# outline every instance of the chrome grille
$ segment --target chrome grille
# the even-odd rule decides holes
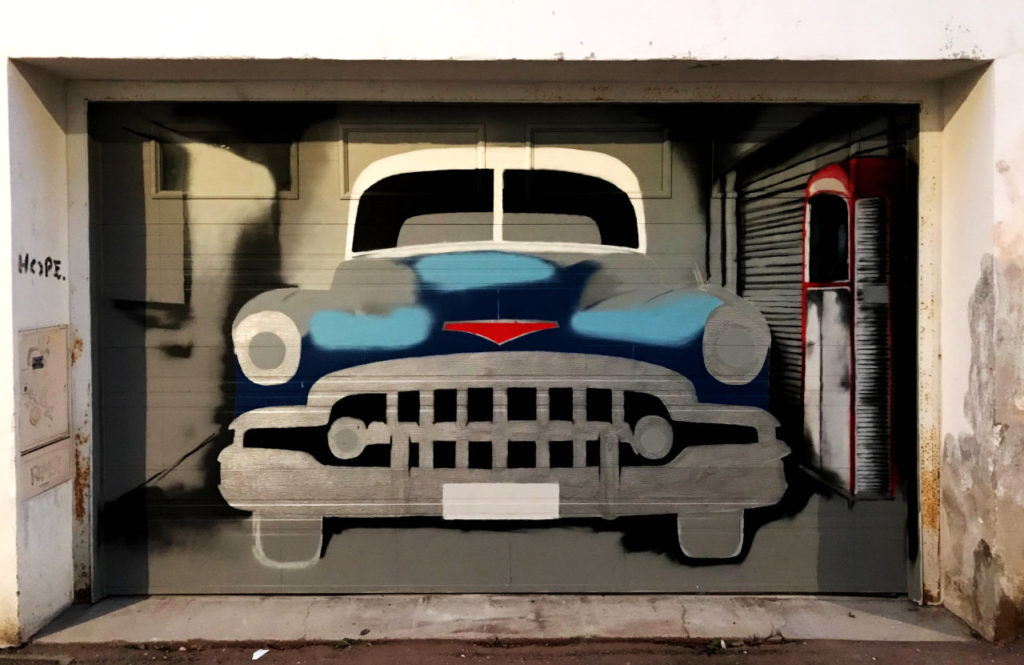
[[[597,465],[595,446],[604,437],[612,437],[617,441],[627,439],[632,433],[624,417],[624,391],[561,386],[538,388],[517,386],[503,389],[469,387],[454,389],[454,420],[447,405],[439,403],[438,395],[450,389],[421,390],[414,393],[419,402],[418,419],[414,422],[399,420],[399,401],[408,401],[409,391],[387,394],[387,424],[395,443],[399,439],[408,442],[417,453],[410,455],[408,466],[424,468],[551,468],[553,441],[555,466],[577,468]],[[490,391],[490,420],[470,419],[470,392]],[[551,418],[552,393],[556,391],[570,391],[571,405],[565,419]],[[470,462],[470,447],[490,445],[489,466]],[[601,415],[595,404],[604,396],[610,403],[606,418],[595,420],[594,415]],[[523,402],[524,394],[532,394],[533,400],[529,405]],[[556,393],[555,402],[562,402],[564,393]],[[453,461],[449,462],[449,447],[454,449]]]

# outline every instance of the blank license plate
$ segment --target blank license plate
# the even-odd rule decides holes
[[[451,520],[532,520],[555,519],[559,518],[559,483],[447,483],[442,486],[443,518]]]

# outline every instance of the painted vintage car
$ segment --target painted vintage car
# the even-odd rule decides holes
[[[636,515],[675,515],[680,550],[691,558],[731,558],[743,549],[743,510],[776,503],[786,489],[782,461],[790,449],[776,438],[777,422],[767,409],[769,329],[760,313],[736,294],[698,279],[679,286],[648,256],[644,209],[635,174],[614,157],[594,152],[551,148],[520,169],[496,147],[486,167],[468,168],[442,148],[383,158],[362,173],[353,189],[345,255],[329,289],[289,288],[264,292],[243,306],[232,327],[238,369],[234,442],[220,453],[222,494],[230,505],[253,513],[257,557],[269,566],[300,567],[315,564],[322,551],[322,518],[432,516],[453,520],[549,520],[571,517],[613,518]]]

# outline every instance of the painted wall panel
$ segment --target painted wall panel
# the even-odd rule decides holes
[[[715,226],[723,241],[710,242],[713,182],[742,182],[716,156],[739,142],[735,119],[756,126],[764,107],[669,106],[105,104],[91,110],[91,136],[98,145],[100,204],[94,207],[99,330],[101,553],[107,592],[482,590],[617,590],[902,591],[906,508],[902,500],[849,504],[800,468],[802,441],[778,430],[772,348],[784,341],[801,351],[783,307],[769,317],[757,301],[706,279],[707,274],[754,276],[775,259],[733,251],[779,232],[772,214],[745,228],[728,205]],[[760,133],[761,150],[844,152],[816,136],[786,133],[828,109],[794,105],[791,124]],[[158,188],[157,146],[171,142],[178,152],[173,200]],[[181,205],[173,236],[165,239],[154,202]],[[270,156],[279,145],[295,146],[286,188]],[[181,284],[178,299],[123,284]],[[887,112],[882,108],[847,109],[869,125]],[[844,368],[825,358],[822,373],[841,377]],[[874,563],[850,571],[849,552]],[[168,266],[180,267],[180,283],[161,278]],[[793,206],[785,194],[762,205]]]

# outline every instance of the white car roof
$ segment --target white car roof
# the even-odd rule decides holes
[[[474,146],[420,149],[381,158],[368,165],[356,178],[351,189],[351,203],[349,208],[345,255],[346,261],[358,255],[397,256],[472,250],[499,249],[534,252],[613,253],[646,253],[645,219],[638,178],[631,168],[616,157],[600,152],[570,148],[525,145],[521,146]],[[494,171],[494,238],[489,241],[454,242],[391,248],[359,252],[353,251],[356,220],[361,196],[373,185],[391,176],[409,173],[468,169],[488,169]],[[502,239],[502,195],[503,171],[512,170],[552,170],[591,176],[613,184],[628,195],[636,214],[638,244],[636,248],[569,242],[516,242]]]

